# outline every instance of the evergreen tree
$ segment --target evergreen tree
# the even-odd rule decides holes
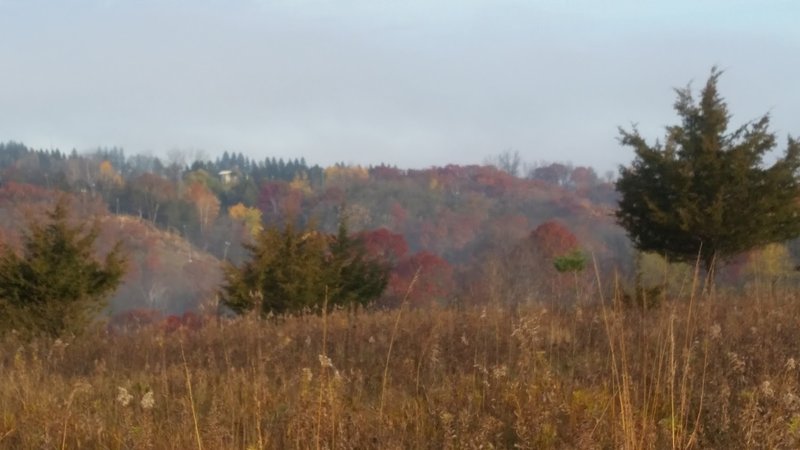
[[[619,222],[628,232],[635,246],[640,250],[657,252],[675,260],[693,261],[699,256],[706,269],[710,269],[715,258],[724,259],[755,247],[796,237],[800,232],[800,210],[796,173],[800,165],[800,143],[789,136],[785,155],[766,168],[762,157],[776,146],[776,136],[768,130],[770,116],[766,115],[729,132],[728,127],[730,117],[726,104],[718,94],[717,85],[721,72],[715,68],[702,91],[700,101],[695,102],[690,87],[676,90],[678,98],[674,106],[682,123],[667,128],[665,142],[648,145],[635,128],[631,131],[620,130],[622,144],[634,148],[636,157],[630,167],[622,167],[616,187],[621,195],[617,217]]]
[[[297,311],[323,304],[325,296],[325,285],[319,281],[323,280],[325,245],[322,235],[306,230],[298,230],[291,224],[287,224],[283,229],[272,227],[265,229],[257,238],[255,244],[245,244],[245,249],[250,253],[250,260],[239,267],[228,263],[224,269],[226,281],[221,293],[222,303],[239,314],[256,309],[262,314]]]
[[[52,210],[47,213],[47,224],[31,223],[23,241],[23,255],[19,256],[6,247],[0,259],[0,331],[16,330],[31,335],[41,334],[57,336],[67,332],[79,334],[95,317],[96,313],[104,307],[108,298],[118,286],[124,273],[125,261],[119,241],[105,257],[102,263],[94,258],[92,248],[99,232],[97,223],[87,230],[85,225],[69,225],[68,215],[69,205],[65,199],[61,199]]]
[[[221,168],[220,170],[228,170],[232,167],[230,153],[229,155],[228,151],[224,151],[220,164]]]
[[[376,299],[383,293],[387,286],[389,269],[388,263],[372,260],[367,255],[366,250],[360,238],[350,236],[345,218],[340,219],[337,235],[330,246],[330,256],[329,271],[332,279],[329,281],[330,291],[329,295],[334,299],[336,304],[364,306]]]
[[[294,225],[288,224],[282,228],[270,227],[262,231],[254,244],[243,244],[250,255],[250,260],[238,267],[228,262],[224,268],[225,282],[220,293],[222,304],[239,314],[257,309],[262,316],[271,313],[300,312],[306,310],[319,310],[327,299],[329,307],[340,305],[365,305],[378,298],[382,294],[388,283],[388,268],[386,264],[368,259],[358,239],[348,236],[346,225],[341,225],[337,236],[325,235],[310,228],[296,229]]]

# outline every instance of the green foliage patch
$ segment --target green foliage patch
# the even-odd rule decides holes
[[[696,102],[690,88],[678,89],[674,107],[681,120],[680,124],[668,127],[664,143],[648,144],[635,128],[631,131],[620,130],[622,144],[634,148],[636,157],[631,166],[621,168],[616,187],[622,197],[616,214],[619,222],[628,232],[638,250],[661,253],[671,260],[692,262],[699,257],[706,268],[710,268],[715,258],[725,259],[768,243],[785,241],[800,236],[800,205],[797,201],[798,185],[796,174],[800,168],[800,143],[789,136],[784,156],[766,168],[763,157],[776,147],[776,135],[769,131],[769,116],[765,115],[732,131],[728,130],[731,114],[716,88],[721,71],[714,69]]]
[[[21,256],[8,248],[3,248],[0,258],[0,332],[16,331],[26,335],[39,335],[58,336],[67,333],[80,333],[95,317],[96,313],[104,307],[108,298],[119,285],[125,270],[126,260],[119,241],[101,262],[95,259],[92,248],[99,232],[97,222],[88,228],[84,224],[70,225],[68,215],[69,205],[63,197],[48,214],[46,223],[31,222],[23,240],[23,251]]]
[[[328,307],[366,305],[378,298],[388,286],[389,265],[384,262],[369,258],[360,239],[350,236],[345,221],[341,221],[337,235],[327,235],[310,228],[299,228],[288,222],[283,228],[269,227],[261,232],[254,243],[245,246],[250,255],[250,260],[239,266],[228,263],[224,269],[225,283],[221,291],[221,303],[239,314],[258,309],[261,315],[318,310],[327,302]]]

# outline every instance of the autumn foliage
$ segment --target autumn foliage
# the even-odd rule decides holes
[[[577,238],[566,226],[559,222],[554,220],[550,220],[540,225],[530,233],[530,238],[531,242],[535,247],[546,259],[552,259],[577,249],[579,246],[579,242]]]

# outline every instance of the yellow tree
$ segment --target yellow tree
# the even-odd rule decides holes
[[[187,189],[187,197],[196,207],[200,224],[201,232],[205,233],[213,221],[218,217],[220,210],[220,201],[206,185],[200,182],[192,182]]]
[[[794,273],[792,260],[788,250],[784,244],[772,243],[750,252],[744,272],[751,277],[757,286],[763,285],[765,282],[769,284],[770,289],[774,295],[778,283],[782,280]]]
[[[312,190],[307,174],[304,172],[300,172],[295,175],[293,180],[289,184],[290,188],[301,192],[306,195],[312,194]]]
[[[245,226],[251,237],[255,238],[262,230],[261,212],[258,208],[245,206],[242,202],[230,207],[228,211],[228,214],[230,218],[236,221],[242,222]]]
[[[114,168],[111,162],[107,160],[105,160],[100,163],[99,168],[99,178],[104,181],[110,183],[108,184],[121,185],[122,183],[122,178]]]
[[[335,165],[326,168],[324,171],[326,185],[345,185],[355,181],[365,181],[369,179],[369,172],[364,168],[360,166],[351,166]]]
[[[110,161],[104,159],[99,165],[99,174],[97,178],[97,184],[102,196],[108,200],[113,190],[122,186],[123,184],[123,180],[119,173],[115,169]]]

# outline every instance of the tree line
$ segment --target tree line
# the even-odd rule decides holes
[[[711,274],[715,265],[754,248],[800,236],[800,213],[797,172],[800,167],[800,142],[788,136],[784,155],[768,166],[763,157],[777,146],[777,137],[769,129],[768,115],[729,131],[730,113],[717,88],[721,72],[714,69],[696,101],[690,87],[678,89],[674,107],[681,122],[668,128],[665,139],[649,145],[637,130],[620,130],[620,144],[634,148],[635,160],[621,169],[615,185],[620,197],[615,216],[638,250],[659,253],[674,261],[697,262]],[[348,230],[352,211],[341,209],[336,233],[326,233],[312,222],[263,223],[242,204],[235,214],[252,219],[249,231],[253,239],[242,243],[246,254],[239,263],[224,261],[225,280],[219,291],[221,304],[235,314],[254,312],[262,316],[310,311],[339,306],[354,308],[370,305],[393,285],[392,270],[406,263],[405,274],[421,267],[436,268],[435,255],[403,259],[405,242],[396,246],[390,233],[379,234],[383,248],[369,250],[379,235]],[[77,331],[86,326],[119,284],[125,270],[125,257],[118,244],[100,261],[93,256],[92,247],[97,236],[96,225],[72,225],[67,212],[69,207],[64,199],[48,213],[46,223],[29,223],[20,254],[4,247],[0,264],[0,331],[18,330],[53,335]],[[287,164],[279,161],[253,165],[239,155],[226,154],[214,165],[197,164],[189,175],[180,179],[191,187],[187,188],[202,230],[208,215],[218,215],[219,201],[209,186],[221,181],[210,179],[209,171],[230,164],[287,178],[290,171],[300,191],[314,182],[312,175],[298,178],[297,173],[314,172],[301,160]],[[575,239],[554,223],[545,223],[530,235],[557,272],[578,273],[587,263]],[[156,223],[174,213],[161,196],[168,195],[171,185],[147,171],[137,178],[145,187],[135,192],[115,192],[127,203],[139,205],[141,215]],[[125,167],[120,150],[110,150],[95,176],[93,190],[116,182],[117,167]],[[348,180],[369,175],[343,165],[328,169],[322,174],[332,181],[341,176]],[[24,161],[27,149],[12,143],[0,148],[0,154]],[[55,152],[33,154],[51,164],[61,164],[78,158]],[[509,190],[503,178],[475,179],[492,189]],[[384,176],[391,176],[392,168],[382,168]],[[519,247],[509,253],[522,258]],[[440,190],[439,180],[428,188]],[[276,185],[262,184],[262,191]]]

